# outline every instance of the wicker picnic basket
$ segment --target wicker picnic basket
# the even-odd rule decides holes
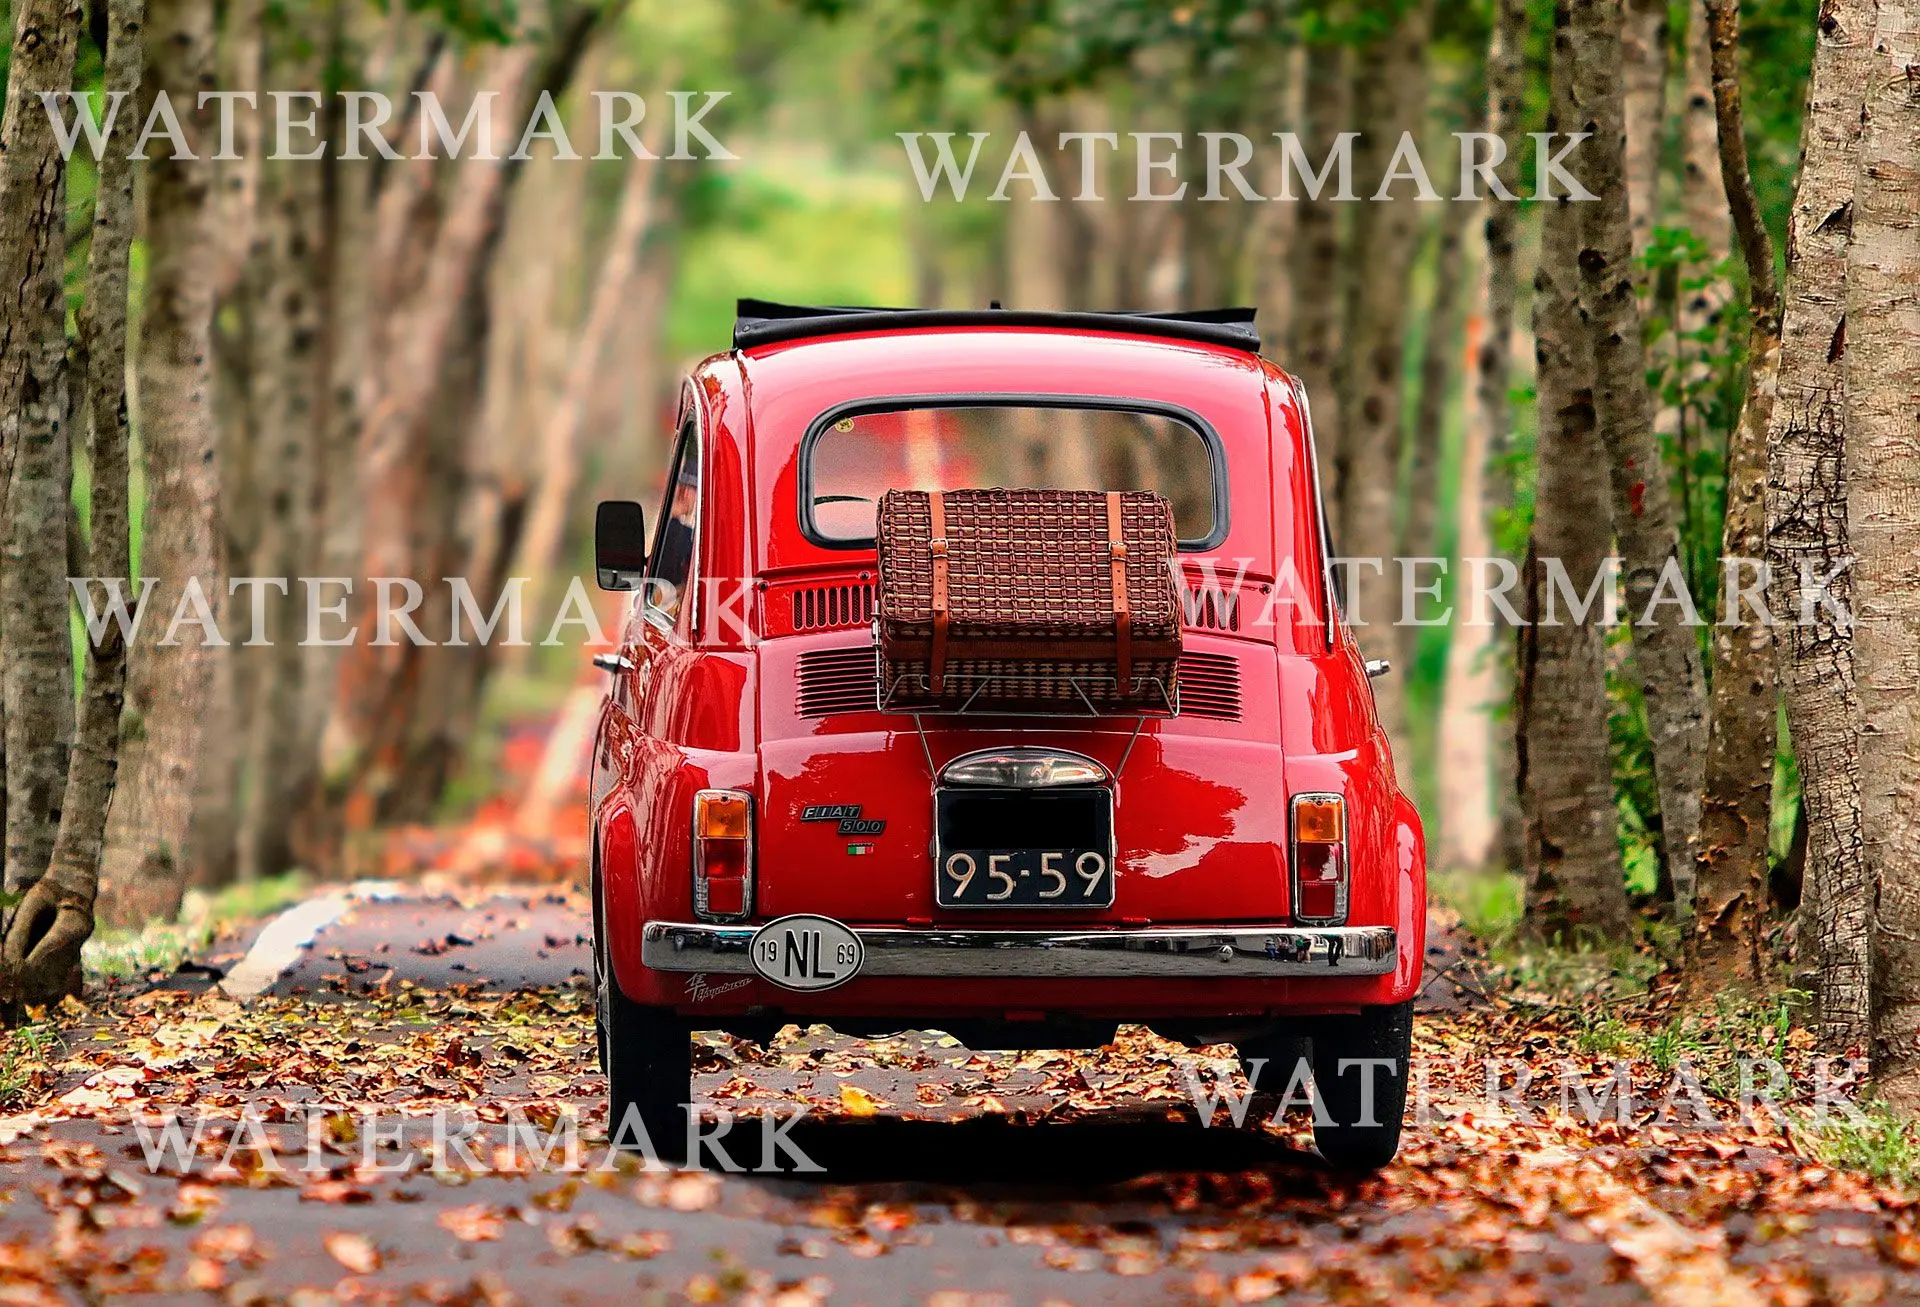
[[[973,489],[939,492],[890,490],[881,501],[878,518],[878,650],[881,705],[889,709],[1063,712],[1173,712],[1177,706],[1176,669],[1181,647],[1180,606],[1170,566],[1177,544],[1168,501],[1150,492]]]

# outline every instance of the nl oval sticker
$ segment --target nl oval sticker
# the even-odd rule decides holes
[[[854,977],[864,963],[864,944],[849,927],[829,918],[808,914],[794,914],[777,919],[757,929],[750,943],[750,959],[756,972],[773,983],[792,990],[817,991],[832,988]]]

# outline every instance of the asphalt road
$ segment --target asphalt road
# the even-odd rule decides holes
[[[1708,1253],[1707,1290],[1670,1284],[1642,1255],[1655,1237],[1690,1247],[1692,1235],[1632,1194],[1608,1217],[1589,1210],[1576,1182],[1567,1200],[1521,1206],[1501,1177],[1527,1171],[1526,1158],[1463,1158],[1457,1140],[1413,1134],[1397,1179],[1357,1180],[1329,1175],[1294,1131],[1200,1127],[1182,1102],[1136,1093],[1090,1060],[1081,1074],[1059,1056],[1027,1055],[986,1094],[967,1050],[918,1034],[873,1048],[819,1030],[799,1033],[761,1063],[722,1043],[705,1050],[695,1092],[734,1105],[841,1099],[870,1105],[871,1116],[800,1122],[789,1137],[822,1170],[809,1174],[652,1173],[597,1166],[584,1172],[369,1175],[342,1162],[320,1176],[252,1177],[211,1188],[145,1170],[128,1130],[96,1121],[63,1121],[0,1150],[0,1302],[82,1302],[122,1290],[130,1301],[579,1303],[673,1301],[913,1304],[1436,1301],[1605,1303],[1751,1301],[1750,1278],[1779,1247]],[[357,901],[293,954],[266,992],[310,1005],[317,1024],[376,993],[480,995],[530,989],[567,997],[578,1015],[590,965],[588,928],[575,898],[531,892],[466,905],[452,899]],[[595,1118],[602,1090],[585,1043],[561,1076],[531,1086],[493,1042],[466,1050],[486,1099],[538,1094]],[[89,1239],[87,1256],[48,1297],[30,1297],[20,1260]],[[1063,1075],[1112,1085],[1107,1109],[1070,1123],[1043,1119],[1059,1103]],[[1434,956],[1426,1007],[1456,1005],[1476,984],[1443,940]],[[482,1124],[470,1144],[483,1157],[507,1139],[504,1125]],[[240,1096],[276,1094],[272,1067],[255,1067]],[[297,1155],[304,1125],[269,1126],[280,1149]],[[207,962],[227,971],[250,940],[226,940]],[[428,1121],[407,1123],[408,1142],[427,1148]],[[209,977],[193,972],[171,983],[193,988]]]

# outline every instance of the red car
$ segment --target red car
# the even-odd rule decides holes
[[[661,1154],[678,1154],[689,1128],[691,1032],[719,1029],[762,1041],[785,1022],[823,1022],[854,1036],[933,1026],[981,1048],[1099,1047],[1126,1021],[1193,1044],[1232,1041],[1263,1089],[1284,1090],[1301,1055],[1314,1074],[1317,1148],[1335,1166],[1378,1167],[1397,1150],[1425,925],[1425,852],[1420,818],[1398,785],[1361,656],[1339,612],[1304,389],[1259,354],[1248,310],[1173,315],[791,308],[745,301],[732,350],[701,362],[684,386],[665,505],[649,547],[637,503],[601,503],[595,528],[600,585],[639,592],[621,636],[594,750],[590,791],[599,1035],[613,1128],[635,1112]],[[1157,490],[1173,507],[1186,605],[1175,700],[1159,712],[992,715],[890,711],[875,660],[875,504],[887,489],[995,486]]]

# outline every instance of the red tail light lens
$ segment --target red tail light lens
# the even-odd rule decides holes
[[[1295,796],[1292,805],[1292,833],[1293,899],[1295,919],[1306,924],[1343,925],[1348,915],[1349,873],[1344,799],[1335,794],[1304,794]]]
[[[696,914],[704,919],[722,920],[743,918],[750,913],[753,851],[751,797],[743,792],[728,790],[701,790],[695,794],[693,821],[693,889]]]

